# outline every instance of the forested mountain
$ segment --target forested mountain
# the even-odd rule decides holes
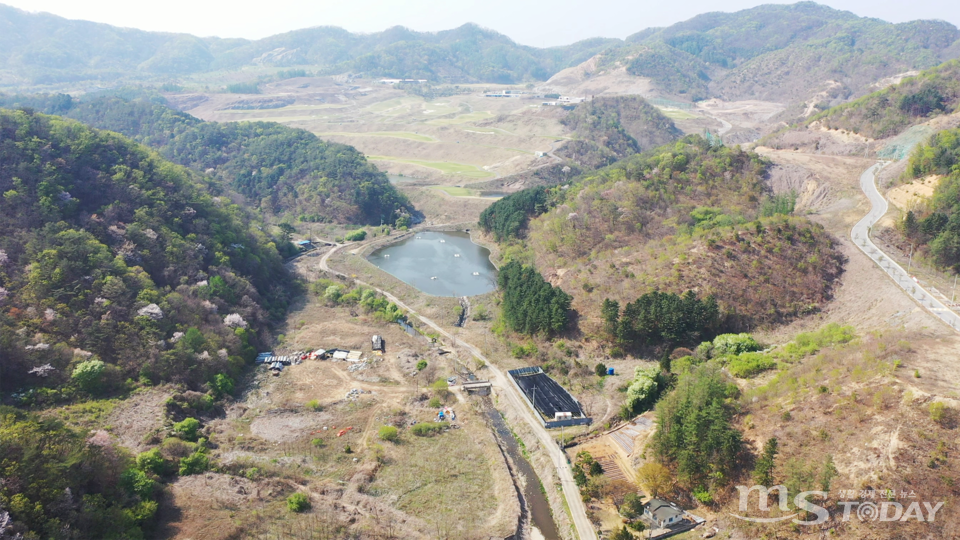
[[[218,184],[164,160],[149,150],[117,134],[95,130],[74,121],[29,112],[0,110],[0,389],[8,391],[31,386],[43,389],[24,397],[29,404],[71,399],[76,391],[95,393],[117,389],[128,378],[154,382],[177,381],[197,389],[221,374],[234,377],[251,357],[272,320],[284,316],[291,290],[277,245],[290,246],[285,239],[272,237],[246,211],[218,193]],[[82,365],[97,373],[89,385],[65,385]]]
[[[148,99],[127,100],[117,97],[103,97],[85,101],[76,101],[67,96],[0,96],[0,104],[7,106],[31,106],[47,112],[69,116],[94,127],[118,132],[154,148],[165,158],[217,179],[247,198],[252,205],[270,214],[294,216],[306,221],[366,223],[394,222],[400,214],[412,211],[407,199],[392,186],[384,175],[353,147],[321,140],[312,133],[274,123],[258,122],[220,123],[203,121]]]
[[[299,30],[270,37],[219,53],[213,65],[219,68],[235,68],[255,62],[281,66],[304,65],[322,66],[332,73],[357,72],[375,76],[406,78],[423,78],[435,81],[512,83],[530,80],[545,80],[559,70],[582,62],[604,49],[622,43],[619,39],[594,38],[565,46],[541,49],[519,45],[506,36],[473,24],[466,24],[455,29],[433,33],[417,32],[401,27],[394,27],[374,34],[352,34],[340,28],[324,27]]]
[[[528,80],[543,80],[563,68],[578,64],[609,46],[621,44],[621,40],[596,38],[566,46],[543,49],[521,46],[501,34],[469,24],[451,30],[433,33],[417,32],[399,26],[371,34],[354,34],[335,27],[307,28],[254,41],[242,39],[199,38],[192,35],[148,32],[83,21],[69,20],[46,13],[33,14],[0,4],[0,85],[33,85],[80,81],[140,80],[249,66],[312,66],[324,73],[361,72],[371,76],[427,78],[437,81],[510,83]]]
[[[944,21],[914,21],[897,24],[862,17],[811,2],[801,2],[790,5],[765,5],[732,13],[707,13],[666,28],[645,30],[627,38],[625,47],[608,51],[600,62],[601,66],[624,65],[630,74],[652,78],[658,88],[668,94],[685,94],[691,98],[762,99],[781,102],[807,99],[823,90],[831,106],[864,93],[878,80],[914,69],[925,69],[960,56],[960,30]]]
[[[894,25],[806,1],[791,5],[765,5],[733,13],[707,13],[666,28],[646,29],[623,40],[595,38],[560,47],[538,48],[519,45],[500,33],[471,24],[440,32],[416,32],[399,26],[371,34],[354,34],[335,27],[306,28],[257,40],[205,38],[182,34],[148,32],[62,18],[48,14],[34,14],[0,5],[0,86],[30,86],[88,81],[92,84],[124,80],[159,80],[195,73],[251,67],[300,66],[322,74],[351,72],[376,77],[426,78],[434,81],[510,83],[545,80],[559,71],[601,54],[601,66],[625,65],[629,73],[653,79],[660,92],[694,98],[716,97],[797,100],[829,88],[832,105],[859,94],[879,79],[914,69],[923,69],[960,56],[960,30],[943,21],[915,21]]]

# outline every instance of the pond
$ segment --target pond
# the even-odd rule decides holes
[[[416,233],[397,243],[374,251],[368,258],[371,263],[410,285],[430,295],[452,297],[479,295],[494,290],[496,286],[496,269],[489,259],[490,251],[473,243],[468,234],[461,232],[439,232],[428,231]]]

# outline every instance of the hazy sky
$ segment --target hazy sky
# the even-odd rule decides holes
[[[278,0],[252,2],[246,0],[0,0],[0,2],[30,11],[44,11],[72,19],[81,19],[147,30],[183,32],[201,36],[257,38],[306,27],[325,25],[339,26],[355,32],[373,32],[399,25],[422,31],[445,30],[471,21],[507,35],[522,44],[538,46],[560,45],[595,36],[622,38],[647,27],[669,25],[708,11],[735,11],[766,3],[793,3],[750,0],[709,1],[705,0],[557,0],[550,1],[502,0]],[[860,15],[896,22],[918,19],[943,19],[960,27],[960,0],[830,0],[822,3]]]

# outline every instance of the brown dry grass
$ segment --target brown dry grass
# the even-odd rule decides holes
[[[840,490],[872,490],[891,489],[915,493],[916,498],[900,500],[905,506],[913,501],[954,501],[959,494],[955,480],[960,470],[955,423],[936,424],[927,410],[931,402],[945,400],[918,389],[912,373],[926,356],[916,344],[927,340],[922,335],[900,331],[867,333],[859,340],[806,359],[758,386],[745,390],[740,418],[747,442],[756,452],[769,437],[777,437],[780,445],[774,476],[777,483],[789,480],[789,460],[816,469],[830,454],[839,473],[830,486],[828,503],[833,509]],[[841,538],[884,538],[955,537],[960,509],[947,502],[934,524],[902,523],[838,522],[839,513],[819,530],[834,529],[828,534]],[[756,525],[727,519],[723,525],[740,529],[739,538],[778,537],[798,537],[811,530],[790,524]],[[731,486],[723,499],[724,510],[736,512],[737,494]],[[945,450],[945,459],[932,462]],[[959,402],[945,399],[955,408]],[[821,489],[820,484],[805,489]]]
[[[430,438],[415,437],[402,426],[400,444],[380,442],[376,434],[381,425],[414,419],[431,420],[437,411],[427,407],[423,384],[452,375],[451,355],[439,356],[424,339],[410,337],[394,324],[379,323],[363,313],[352,313],[350,308],[330,308],[310,298],[289,319],[283,349],[303,349],[334,346],[364,350],[372,362],[368,369],[350,373],[347,362],[309,360],[289,367],[277,378],[260,368],[248,383],[242,399],[228,409],[227,417],[210,423],[213,458],[228,475],[182,479],[174,485],[163,515],[167,536],[178,538],[334,538],[350,533],[365,538],[472,538],[478,533],[507,536],[515,530],[520,509],[506,465],[479,412],[468,404],[456,405],[458,428]],[[305,516],[290,515],[283,500],[295,490],[309,494],[314,506]],[[411,351],[429,360],[430,366],[417,380],[410,377],[397,353]],[[387,353],[381,358],[370,354],[369,336],[375,332],[386,337]],[[365,391],[357,398],[345,399],[346,392],[354,387]],[[244,484],[244,497],[232,492],[237,482]],[[319,400],[322,411],[305,406],[309,400]],[[353,427],[338,438],[339,430]]]

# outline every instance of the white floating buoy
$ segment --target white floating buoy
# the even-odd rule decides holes
[[[474,277],[475,276],[479,276],[480,275],[479,272],[473,272]]]
[[[437,278],[438,277],[434,276],[429,279],[433,280],[437,280]]]
[[[445,243],[445,241],[446,240],[442,239],[441,238],[440,243]]]
[[[460,256],[460,254],[455,254],[454,257],[459,258]]]
[[[387,254],[383,256],[386,258],[389,258],[390,256],[391,255]]]

